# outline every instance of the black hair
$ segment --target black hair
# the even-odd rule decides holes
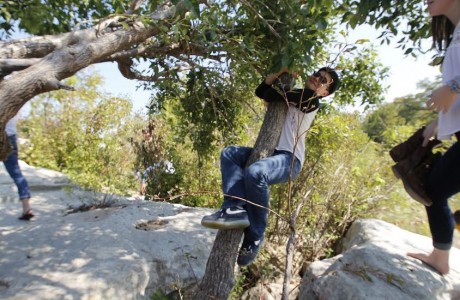
[[[333,93],[338,89],[340,84],[340,80],[338,75],[336,71],[332,68],[328,67],[324,67],[320,69],[319,68],[318,72],[323,71],[329,73],[332,78],[332,82],[328,87],[328,89],[329,95]]]
[[[434,48],[440,51],[446,50],[450,43],[452,39],[452,35],[454,31],[455,27],[453,23],[445,16],[434,16],[432,18],[431,27],[433,39],[433,48]]]

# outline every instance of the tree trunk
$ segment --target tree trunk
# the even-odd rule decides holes
[[[244,230],[236,229],[234,230],[219,230],[216,237],[212,250],[208,259],[204,276],[194,296],[195,300],[212,299],[227,299],[234,285],[234,269],[239,247]],[[252,153],[247,163],[248,166],[258,160],[271,155],[278,143],[279,137],[286,117],[287,109],[286,103],[278,102],[269,103],[266,114]]]

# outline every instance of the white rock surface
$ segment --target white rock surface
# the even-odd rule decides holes
[[[460,249],[452,248],[450,257],[451,263],[451,270],[448,276],[442,276],[431,268],[420,261],[407,256],[406,252],[432,251],[431,238],[412,233],[401,229],[391,224],[377,220],[358,220],[351,226],[344,241],[342,254],[330,259],[315,262],[310,265],[304,278],[299,295],[299,299],[356,300],[380,299],[405,300],[413,299],[422,300],[432,300],[437,299],[456,300],[460,299]]]
[[[194,283],[203,276],[205,265],[214,240],[215,231],[207,230],[200,225],[200,219],[210,210],[189,208],[185,206],[131,199],[109,199],[115,201],[112,207],[68,214],[69,206],[77,207],[83,204],[97,203],[101,196],[71,187],[66,177],[60,173],[31,167],[21,161],[21,167],[30,184],[33,196],[31,202],[36,218],[29,222],[20,221],[21,207],[14,184],[1,164],[0,172],[0,299],[149,299],[155,291],[167,293]]]
[[[69,214],[69,206],[76,207],[101,202],[101,195],[82,191],[70,185],[66,177],[58,172],[31,167],[21,162],[21,167],[31,186],[33,197],[31,202],[36,217],[30,223],[18,220],[21,210],[14,184],[0,163],[0,299],[14,300],[31,299],[149,299],[157,291],[168,293],[187,286],[202,278],[209,253],[213,243],[216,231],[203,228],[200,224],[201,217],[212,210],[134,199],[108,198],[115,203],[112,207]],[[453,249],[451,255],[451,273],[447,276],[441,276],[419,261],[405,256],[408,251],[430,251],[432,239],[405,231],[393,225],[377,220],[359,220],[350,228],[344,243],[344,252],[336,257],[311,264],[299,290],[293,292],[291,296],[299,295],[299,299],[355,300],[402,299],[430,300],[435,299],[460,299],[460,250]],[[282,279],[263,283],[245,294],[244,299],[280,299]]]

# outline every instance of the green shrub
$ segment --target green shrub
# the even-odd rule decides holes
[[[107,193],[115,193],[126,195],[135,188],[135,179],[133,170],[134,158],[129,139],[139,119],[131,114],[132,105],[129,100],[109,95],[98,90],[101,80],[98,75],[84,75],[80,77],[72,77],[66,83],[75,87],[76,91],[72,93],[65,91],[56,91],[39,97],[32,102],[29,115],[21,124],[21,128],[29,142],[29,147],[21,154],[21,158],[32,165],[60,171],[66,174],[77,184],[85,188]]]

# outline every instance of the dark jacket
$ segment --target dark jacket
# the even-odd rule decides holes
[[[256,89],[255,94],[260,98],[268,102],[285,102],[287,97],[287,101],[292,105],[293,105],[303,112],[308,113],[315,110],[319,108],[319,99],[322,97],[315,97],[313,90],[305,88],[306,89],[295,89],[286,93],[278,91],[270,85],[268,85],[263,81]]]

